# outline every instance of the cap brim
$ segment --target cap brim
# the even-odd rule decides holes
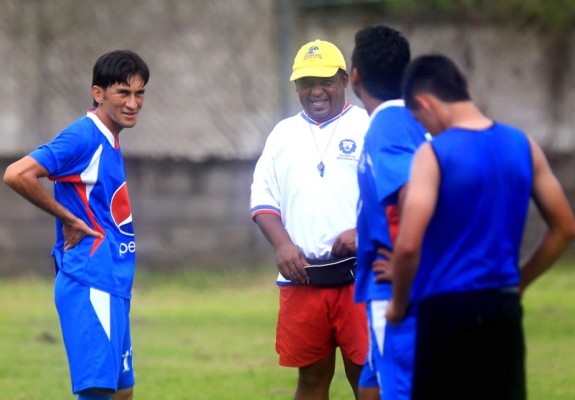
[[[331,77],[335,75],[340,68],[338,67],[328,67],[322,66],[324,67],[311,67],[299,69],[293,72],[290,78],[290,82],[301,78],[308,77]]]

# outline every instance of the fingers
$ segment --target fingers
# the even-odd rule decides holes
[[[338,257],[342,256],[343,247],[344,247],[340,239],[341,238],[337,238],[332,247],[332,249],[331,251],[334,256]]]
[[[293,254],[289,257],[278,261],[278,268],[280,272],[283,277],[296,283],[306,283],[308,278],[307,273],[305,270],[305,266],[309,264],[303,255],[298,249],[297,254]]]
[[[288,279],[301,284],[306,283],[308,278],[307,273],[304,267],[309,264],[303,255],[301,254],[296,263],[294,263],[290,269],[290,276]]]
[[[62,231],[64,238],[64,251],[66,251],[73,248],[80,243],[85,236],[95,237],[100,239],[105,236],[101,233],[92,229],[81,220],[76,220],[79,222],[74,225],[67,224],[63,226]]]
[[[392,255],[392,251],[391,251],[384,247],[378,247],[377,252],[377,254],[384,257],[389,260],[391,259]]]
[[[380,259],[382,260],[377,260],[373,262],[372,266],[372,270],[376,276],[374,280],[375,282],[390,281],[392,280],[392,267],[391,263],[387,260]]]
[[[387,272],[380,273],[375,275],[377,276],[374,278],[374,282],[389,282],[393,279],[392,278],[391,272],[386,271]]]
[[[303,266],[301,267],[292,266],[290,267],[286,267],[279,271],[285,278],[293,282],[298,283],[307,283],[307,274]]]

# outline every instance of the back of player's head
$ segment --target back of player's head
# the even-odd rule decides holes
[[[128,80],[139,74],[146,85],[149,79],[149,71],[148,67],[141,57],[129,50],[116,50],[104,54],[97,60],[93,68],[92,86],[98,86],[105,89],[117,83],[125,84],[129,84]]]
[[[444,55],[436,54],[431,54],[418,57],[410,63],[404,74],[402,92],[408,108],[413,109],[419,108],[415,101],[415,96],[420,93],[428,93],[447,103],[451,103],[470,100],[467,82],[464,76],[453,61]]]
[[[370,95],[382,101],[401,98],[401,81],[403,73],[410,60],[411,55],[409,43],[405,37],[398,31],[382,25],[363,28],[355,34],[355,45],[352,55],[352,65],[357,71],[365,88]]]

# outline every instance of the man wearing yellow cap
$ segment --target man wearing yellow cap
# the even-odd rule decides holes
[[[300,369],[295,399],[327,399],[335,368],[335,349],[340,346],[347,377],[357,399],[357,384],[367,350],[367,324],[364,305],[353,303],[355,262],[356,210],[358,196],[357,165],[369,119],[364,110],[346,101],[345,92],[348,82],[345,60],[340,50],[332,43],[316,40],[301,47],[295,58],[291,77],[304,110],[293,116],[280,121],[271,132],[255,168],[251,192],[251,209],[252,217],[274,248],[279,275],[277,279],[280,295],[276,342],[280,365]]]

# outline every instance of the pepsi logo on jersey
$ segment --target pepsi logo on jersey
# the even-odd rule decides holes
[[[128,194],[127,185],[125,181],[116,191],[112,197],[110,207],[112,219],[120,232],[125,235],[134,236],[131,207]],[[119,253],[122,257],[128,253],[135,253],[136,247],[135,241],[131,241],[126,243],[122,242],[119,246]]]
[[[119,231],[125,235],[134,236],[134,233],[132,221],[132,213],[128,193],[127,185],[125,181],[116,191],[112,197],[110,207],[112,218]]]

